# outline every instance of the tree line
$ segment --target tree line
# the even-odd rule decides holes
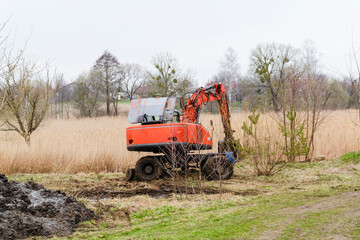
[[[118,105],[120,100],[129,100],[141,97],[155,97],[172,96],[179,97],[194,90],[197,86],[195,79],[195,73],[191,70],[182,69],[177,58],[169,52],[158,53],[151,59],[151,69],[148,70],[136,63],[120,63],[118,58],[108,51],[104,52],[85,73],[80,74],[73,82],[67,84],[62,74],[56,73],[56,69],[48,64],[42,64],[37,60],[25,56],[23,50],[15,51],[13,45],[7,41],[7,35],[1,34],[0,42],[0,130],[18,132],[28,143],[32,133],[38,128],[43,119],[50,115],[63,118],[73,115],[77,117],[94,117],[103,115],[114,116],[118,115]],[[237,54],[231,47],[226,51],[223,58],[220,62],[219,71],[212,76],[208,83],[222,82],[228,91],[230,106],[248,110],[274,111],[285,127],[283,129],[287,144],[294,145],[301,136],[295,136],[296,129],[301,128],[301,121],[293,121],[297,112],[305,113],[305,127],[307,140],[306,147],[313,145],[314,130],[322,121],[322,111],[329,109],[360,108],[360,73],[357,55],[354,46],[351,58],[357,70],[353,73],[345,73],[336,78],[325,71],[320,60],[320,55],[312,42],[307,41],[302,48],[296,48],[290,45],[275,43],[268,43],[260,44],[252,50],[250,57],[251,63],[247,74],[241,75]],[[0,33],[5,28],[6,23],[0,26]]]
[[[290,45],[275,43],[268,43],[258,44],[252,51],[250,57],[250,63],[247,74],[243,75],[240,74],[240,66],[236,52],[231,47],[226,51],[221,61],[219,70],[207,83],[222,82],[226,87],[231,105],[240,106],[246,110],[258,109],[279,111],[283,102],[289,100],[284,98],[288,89],[297,85],[297,91],[310,95],[315,83],[320,85],[321,93],[327,97],[323,107],[327,109],[339,109],[358,108],[359,103],[356,84],[358,77],[352,73],[340,73],[335,70],[325,71],[320,58],[321,54],[318,52],[314,43],[310,41],[306,41],[301,48],[296,48]],[[350,57],[355,60],[356,55]],[[313,79],[310,84],[309,79]],[[290,79],[296,79],[295,82]],[[317,94],[312,93],[313,96]]]
[[[249,69],[247,74],[241,75],[237,53],[230,47],[226,52],[220,62],[219,71],[212,76],[206,83],[210,84],[220,82],[224,84],[228,92],[230,106],[239,107],[245,110],[259,109],[279,111],[288,100],[289,94],[293,94],[292,103],[300,106],[307,106],[311,97],[326,97],[326,101],[322,103],[322,109],[338,109],[357,108],[359,104],[359,95],[352,78],[345,74],[339,78],[325,71],[314,43],[307,41],[301,49],[295,48],[290,45],[275,43],[260,44],[252,50]],[[105,115],[112,116],[118,116],[118,104],[120,100],[131,100],[135,98],[148,97],[181,96],[194,90],[197,86],[194,72],[190,70],[182,71],[177,58],[169,52],[163,52],[153,56],[150,71],[135,63],[120,63],[117,57],[106,50],[94,63],[88,71],[79,75],[74,82],[62,86],[56,97],[53,112],[60,117],[64,117],[64,107],[68,116],[70,111],[78,117],[89,117]],[[211,110],[216,111],[216,106],[211,106]],[[301,102],[299,97],[305,101],[305,105]],[[294,92],[287,92],[291,87]],[[316,100],[317,102],[321,102],[320,98]],[[301,92],[301,96],[295,95]],[[313,92],[316,88],[317,93]]]
[[[177,59],[170,52],[163,52],[154,56],[151,63],[153,70],[147,71],[137,63],[120,63],[117,57],[106,50],[95,62],[88,72],[80,74],[72,84],[65,84],[60,89],[55,99],[55,103],[58,103],[61,107],[56,111],[63,111],[64,104],[72,105],[73,113],[78,117],[89,117],[105,115],[110,116],[118,116],[118,103],[122,100],[131,100],[137,97],[149,97],[178,96],[191,90],[194,85],[194,74],[190,70],[183,72],[180,67]],[[100,112],[104,104],[106,112]]]

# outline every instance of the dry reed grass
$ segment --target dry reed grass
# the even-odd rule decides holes
[[[130,125],[125,117],[102,117],[104,118],[88,119],[56,120],[49,120],[44,123],[42,127],[37,130],[32,137],[31,146],[28,148],[21,138],[14,133],[1,133],[0,150],[0,157],[1,161],[0,172],[11,173],[17,172],[34,173],[60,172],[65,173],[92,172],[111,172],[122,171],[139,158],[139,154],[126,151],[125,136],[125,128]]]
[[[123,171],[128,167],[133,165],[145,153],[127,152],[126,147],[126,127],[131,125],[125,116],[118,117],[105,117],[93,119],[48,120],[32,136],[31,146],[27,147],[21,138],[14,133],[0,132],[0,172],[8,174],[20,172],[25,173],[41,173],[56,172],[61,173],[98,172],[112,172]],[[360,127],[353,123],[357,112],[351,110],[346,111],[335,111],[331,113],[317,131],[315,138],[315,147],[314,156],[324,155],[327,159],[339,157],[346,152],[360,150]],[[259,126],[260,131],[270,135],[273,140],[281,141],[281,133],[272,113],[261,115]],[[200,119],[204,126],[213,134],[215,149],[217,140],[222,137],[222,127],[219,115],[203,114]],[[234,113],[232,117],[232,124],[238,138],[242,138],[241,125],[247,118],[248,113]],[[209,121],[211,118],[214,122],[214,130],[212,131]]]

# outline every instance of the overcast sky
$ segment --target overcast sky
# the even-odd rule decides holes
[[[346,74],[349,63],[349,52],[353,38],[356,44],[360,47],[360,0],[308,0],[304,1],[286,0],[248,0],[239,1],[221,0],[216,1],[204,0],[180,0],[174,1],[156,0],[100,1],[76,0],[0,0],[0,23],[11,17],[5,30],[20,48],[30,36],[26,50],[27,54],[36,56],[43,60],[49,60],[64,74],[67,81],[73,80],[81,73],[89,69],[104,50],[108,50],[119,58],[120,62],[138,63],[150,69],[151,57],[161,51],[171,51],[177,58],[184,69],[189,68],[195,70],[197,81],[202,84],[218,71],[220,60],[229,46],[237,52],[242,74],[247,73],[251,51],[258,43],[275,42],[293,45],[295,47],[301,47],[304,41],[309,39],[315,42],[322,55],[322,62],[326,69],[337,69]]]

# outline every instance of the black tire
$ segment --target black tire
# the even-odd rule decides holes
[[[128,170],[127,168],[126,174],[124,178],[124,181],[129,182],[134,180],[135,176],[135,169],[131,168],[129,168]]]
[[[162,172],[162,169],[159,163],[156,158],[148,156],[139,159],[136,164],[135,169],[135,175],[138,180],[143,181],[151,181],[156,179],[160,177]]]
[[[209,180],[228,180],[233,174],[233,165],[229,159],[222,155],[215,155],[217,156],[210,157],[204,162],[202,164],[201,169],[204,174],[206,179]]]

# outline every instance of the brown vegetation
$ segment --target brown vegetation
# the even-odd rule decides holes
[[[50,173],[109,172],[123,171],[130,166],[134,166],[135,162],[142,156],[151,154],[131,152],[127,151],[125,142],[126,128],[130,124],[125,116],[118,117],[105,117],[93,119],[48,120],[33,134],[31,147],[27,146],[19,136],[11,132],[0,132],[0,156],[1,162],[0,171],[7,174],[19,172],[28,173]],[[348,110],[331,112],[315,134],[314,149],[314,157],[324,156],[328,159],[338,157],[347,152],[359,150],[359,144],[360,132],[357,126],[353,122],[357,116],[356,111]],[[261,115],[259,125],[259,130],[268,132],[274,141],[281,141],[282,137],[279,127],[274,118],[274,114],[269,113]],[[217,140],[222,138],[222,129],[220,115],[210,115],[202,114],[201,121],[214,137],[214,149],[217,149]],[[243,139],[242,124],[247,118],[248,113],[237,113],[232,115],[232,123],[237,138]],[[209,119],[214,120],[214,131],[211,131]]]

